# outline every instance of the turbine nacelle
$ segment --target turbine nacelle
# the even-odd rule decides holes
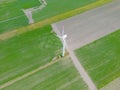
[[[67,37],[67,34],[65,34],[61,37],[64,39],[68,38]]]

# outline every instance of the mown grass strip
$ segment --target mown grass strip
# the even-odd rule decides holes
[[[15,36],[29,31],[34,30],[36,29],[44,26],[58,21],[61,20],[62,20],[75,15],[86,11],[97,7],[100,6],[101,6],[112,1],[113,0],[100,0],[98,1],[93,3],[80,8],[78,8],[74,10],[68,12],[55,16],[48,19],[46,19],[42,21],[29,25],[28,26],[17,29],[4,33],[0,35],[0,40],[5,40]]]

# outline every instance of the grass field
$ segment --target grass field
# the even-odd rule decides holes
[[[25,9],[37,6],[41,5],[39,4],[41,3],[37,0],[29,0],[29,2],[25,0],[15,0],[11,1],[7,0],[6,1],[4,0],[2,1],[0,1],[1,2],[0,5],[0,28],[1,26],[0,31],[0,33],[2,33],[6,31],[12,30],[17,28],[21,28],[20,27],[28,25],[28,20],[24,13],[23,13],[22,9]]]
[[[54,64],[50,66],[45,68],[46,69],[41,70],[38,72],[32,75],[17,82],[1,90],[88,90],[88,88],[78,73],[73,65],[72,60],[71,62],[70,58],[67,57]]]
[[[36,6],[39,6],[40,2],[37,0],[29,0],[29,2],[28,2],[24,0],[15,0],[7,1],[9,0],[4,0],[0,2],[0,28],[1,26],[0,31],[0,33],[4,33],[4,32],[8,31],[28,25],[28,21],[26,16],[25,15],[22,10],[24,8],[28,8]],[[69,3],[68,0],[47,0],[45,1],[49,4],[42,10],[39,10],[35,12],[33,12],[33,17],[36,22],[52,17],[56,15],[60,15],[59,14],[67,12],[76,8],[82,7],[89,4],[99,0],[78,0],[80,1],[74,0],[69,0]]]
[[[52,17],[53,16],[58,15],[62,13],[64,13],[77,8],[82,7],[91,3],[98,1],[99,0],[68,0],[70,1],[66,0],[47,0],[45,1],[49,4],[42,10],[39,10],[33,13],[33,17],[35,20],[36,21],[42,20],[48,18]]]
[[[89,74],[95,83],[98,88],[102,88],[103,87],[110,82],[119,77],[120,77],[120,66],[119,68],[120,62],[120,54],[119,56],[120,52],[120,30],[119,30],[115,32],[98,40],[93,42],[93,43],[87,45],[75,51],[77,56],[82,64]]]
[[[41,5],[40,1],[38,0],[32,0],[26,1],[28,0],[17,0],[17,2],[21,8],[26,9],[33,7],[36,7]]]
[[[20,8],[16,1],[10,2],[7,3],[7,1],[0,4],[0,25],[1,29],[0,27],[0,33],[1,33],[11,30],[18,28],[22,26],[28,25],[28,21],[22,10]]]
[[[0,84],[2,84],[20,75],[43,65],[51,61],[53,57],[55,57],[58,50],[60,50],[62,47],[60,40],[54,35],[56,34],[51,32],[51,27],[49,26],[47,26],[40,29],[33,31],[31,31],[27,33],[22,34],[8,40],[2,41],[0,41]]]

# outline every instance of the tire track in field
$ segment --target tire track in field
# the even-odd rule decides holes
[[[25,16],[26,15],[21,15],[19,16],[14,17],[12,18],[8,18],[10,19],[0,21],[0,23],[6,22],[12,20]]]

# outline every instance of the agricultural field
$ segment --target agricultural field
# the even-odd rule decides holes
[[[49,18],[53,16],[54,16],[67,12],[77,8],[79,8],[94,2],[99,1],[97,0],[68,0],[70,1],[66,0],[46,0],[46,1],[48,5],[42,10],[38,10],[35,12],[33,12],[33,19],[34,17],[35,21],[39,21],[44,19]]]
[[[32,7],[38,6],[42,4],[37,0],[29,0],[29,2],[28,2],[24,0],[10,0],[12,1],[2,0],[4,1],[0,1],[0,27],[1,27],[0,29],[0,33],[3,33],[7,31],[14,30],[14,29],[22,27],[28,25],[28,20],[24,13],[23,13],[22,9],[26,9]],[[33,13],[33,18],[35,21],[36,22],[52,17],[56,15],[70,11],[76,8],[82,7],[91,3],[98,1],[99,0],[78,0],[80,1],[76,0],[69,0],[69,2],[68,4],[68,0],[47,0],[45,1],[49,4],[42,10],[38,10],[34,12]]]
[[[66,57],[57,62],[52,65],[49,66],[31,75],[30,76],[23,79],[19,81],[18,81],[11,85],[5,88],[1,89],[2,90],[75,90],[73,89],[78,90],[89,90],[85,83],[84,83],[82,79],[76,70],[72,63],[71,59],[68,57]]]
[[[91,77],[94,82],[99,89],[103,87],[115,79],[118,79],[116,78],[120,77],[120,66],[119,68],[120,62],[120,54],[119,56],[120,50],[120,30],[117,31],[106,36],[89,44],[84,46],[79,49],[75,50],[76,55],[79,59],[82,64],[88,73]]]
[[[2,84],[23,74],[39,67],[49,62],[56,56],[62,52],[60,52],[62,47],[60,40],[56,37],[55,33],[52,32],[50,26],[47,26],[33,31],[31,31],[27,33],[22,34],[7,40],[1,41],[0,42],[0,84]]]
[[[20,28],[20,27],[28,25],[28,20],[26,16],[23,11],[23,9],[31,8],[32,7],[39,6],[40,4],[41,3],[37,0],[29,0],[29,2],[25,0],[10,0],[12,1],[6,0],[2,0],[4,1],[0,1],[0,28],[1,26],[0,31],[0,33],[2,33],[6,31],[13,30],[13,29]]]
[[[0,33],[1,33],[11,30],[22,27],[23,26],[28,25],[28,21],[25,15],[21,9],[20,8],[16,1],[6,3],[8,2],[6,1],[7,2],[0,3]]]
[[[119,68],[120,63],[119,58],[120,60],[119,52],[120,54],[120,39],[119,41],[120,34],[119,30],[111,34],[91,43],[80,48],[75,51],[76,56],[78,57],[80,62],[84,67],[79,68],[80,65],[75,63],[76,62],[71,54],[70,52],[74,53],[74,50],[69,50],[63,58],[62,55],[62,44],[60,40],[52,28],[50,24],[55,22],[89,10],[105,4],[113,0],[54,0],[46,0],[47,4],[42,10],[39,9],[33,12],[32,13],[35,23],[29,25],[28,19],[22,9],[26,9],[34,7],[38,7],[43,4],[38,0],[2,0],[0,3],[0,90],[88,90],[92,88],[90,86],[92,82],[88,83],[91,78],[97,87],[99,89],[104,88],[109,83],[114,80],[120,78],[120,66]],[[86,70],[89,74],[86,80]],[[81,74],[80,70],[83,70],[82,74]],[[75,36],[79,33],[77,31],[77,34]],[[85,72],[83,69],[85,68]],[[73,38],[75,37],[70,37]]]

